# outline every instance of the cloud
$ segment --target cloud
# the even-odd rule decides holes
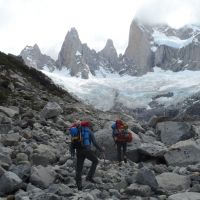
[[[147,23],[166,23],[175,28],[179,28],[189,23],[198,24],[200,23],[200,12],[199,14],[200,1],[198,0],[168,0],[149,0],[145,1],[142,7],[137,11],[136,16],[141,20]]]
[[[127,48],[129,30],[131,22],[137,11],[137,16],[143,20],[155,23],[166,22],[172,25],[188,23],[195,23],[199,22],[200,16],[198,9],[200,6],[200,1],[196,0],[125,0],[100,0],[46,0],[0,0],[0,41],[1,47],[0,51],[4,51],[6,53],[12,53],[18,55],[26,45],[31,45],[38,44],[42,52],[51,56],[56,59],[67,32],[74,26],[77,30],[82,43],[87,43],[90,48],[99,51],[104,48],[104,47],[108,38],[112,39],[115,47],[119,53],[124,53],[126,46]]]

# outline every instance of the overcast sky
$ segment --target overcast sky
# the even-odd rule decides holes
[[[199,23],[200,19],[200,0],[97,0],[14,0],[0,0],[0,51],[7,53],[20,54],[21,50],[27,45],[33,46],[36,42],[38,44],[42,52],[56,59],[67,32],[74,26],[77,30],[82,43],[87,43],[90,48],[99,51],[104,48],[105,45],[108,38],[112,39],[115,47],[118,53],[124,53],[126,47],[127,47],[130,24],[136,15],[145,20],[152,22],[166,22],[174,27],[178,27],[188,23]]]

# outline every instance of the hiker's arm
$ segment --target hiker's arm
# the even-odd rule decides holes
[[[97,143],[95,139],[94,135],[91,131],[91,141],[93,144],[98,150],[102,152],[103,150]]]
[[[116,144],[117,137],[118,131],[116,127],[111,127],[112,129],[112,136],[115,143]]]

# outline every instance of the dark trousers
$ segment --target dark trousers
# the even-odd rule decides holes
[[[89,179],[93,178],[98,162],[98,160],[96,156],[92,150],[80,149],[81,150],[77,150],[77,157],[76,174],[76,180],[77,182],[81,182],[81,178],[83,167],[84,161],[86,158],[92,162],[92,164],[88,173],[87,178]]]
[[[127,143],[125,142],[120,142],[118,141],[116,142],[117,146],[117,158],[120,163],[122,160],[122,151],[121,151],[123,148],[123,160],[126,156],[127,147]]]

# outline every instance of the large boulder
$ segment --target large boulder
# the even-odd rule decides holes
[[[31,156],[31,160],[32,164],[37,165],[47,166],[49,164],[55,163],[57,160],[57,154],[56,150],[52,148],[52,147],[48,145],[40,144],[40,146],[39,144],[35,150],[34,148],[33,154]]]
[[[11,193],[15,191],[20,188],[20,183],[21,185],[22,181],[15,173],[8,171],[4,173],[0,178],[0,196],[3,195]]]
[[[142,168],[138,170],[138,172],[136,176],[136,182],[142,185],[147,185],[151,187],[153,189],[151,190],[156,190],[158,187],[158,183],[155,176],[154,172],[149,169],[146,167],[142,167]]]
[[[11,153],[12,155],[12,150],[10,148],[6,147],[1,147],[0,145],[0,165],[5,168],[10,168],[8,167],[12,164]]]
[[[106,155],[105,153],[106,159],[112,160],[116,160],[117,158],[117,150],[116,145],[114,142],[112,135],[112,130],[106,129],[102,129],[96,132],[95,133],[95,137],[97,142],[100,146],[104,146],[105,147]],[[133,139],[131,143],[128,143],[127,148],[127,154],[128,158],[136,162],[137,160],[138,162],[138,147],[141,145],[139,137],[134,133],[131,130],[130,132],[132,133]],[[111,123],[110,126],[111,128]]]
[[[168,197],[168,200],[199,200],[200,198],[200,193],[194,192],[182,192],[184,193],[180,193],[174,194]]]
[[[0,140],[4,146],[15,146],[19,144],[20,137],[19,133],[13,133],[9,134],[2,134]]]
[[[100,146],[105,148],[105,150],[106,154],[105,152],[106,159],[113,160],[117,159],[116,158],[117,153],[116,146],[113,140],[112,134],[112,130],[106,129],[102,129],[96,132],[95,133],[95,137],[97,142]]]
[[[200,162],[200,141],[188,140],[184,141],[181,141],[171,146],[165,154],[164,156],[166,161],[169,164],[167,165],[180,166],[186,166],[191,164],[195,164],[199,162]]]
[[[53,167],[48,166],[48,167],[39,166],[35,167],[34,166],[31,168],[31,172],[30,181],[32,184],[42,188],[48,188],[48,186],[54,182],[56,175],[56,174],[52,168]]]
[[[165,121],[167,122],[162,122],[157,124],[156,128],[159,133],[160,131],[161,140],[164,144],[169,145],[171,145],[177,143],[177,142],[182,140],[186,140],[192,137],[193,136],[191,130],[191,125],[187,123],[183,122]]]
[[[7,116],[13,118],[11,117],[15,117],[14,116],[19,114],[19,108],[15,107],[9,107],[11,108],[7,107],[0,106],[0,112],[2,112],[7,115]]]
[[[184,191],[190,187],[190,182],[191,184],[190,178],[187,176],[179,175],[174,173],[166,172],[161,174],[157,176],[156,175],[156,179],[160,188],[164,189],[166,191],[170,194],[176,193],[176,192],[185,190]]]
[[[62,109],[58,103],[54,102],[48,102],[42,110],[41,112],[41,116],[46,119],[47,119],[51,118],[56,117],[62,113]]]
[[[156,141],[152,143],[142,143],[140,147],[138,149],[140,153],[148,156],[155,157],[163,157],[167,150],[167,148],[163,143]]]

